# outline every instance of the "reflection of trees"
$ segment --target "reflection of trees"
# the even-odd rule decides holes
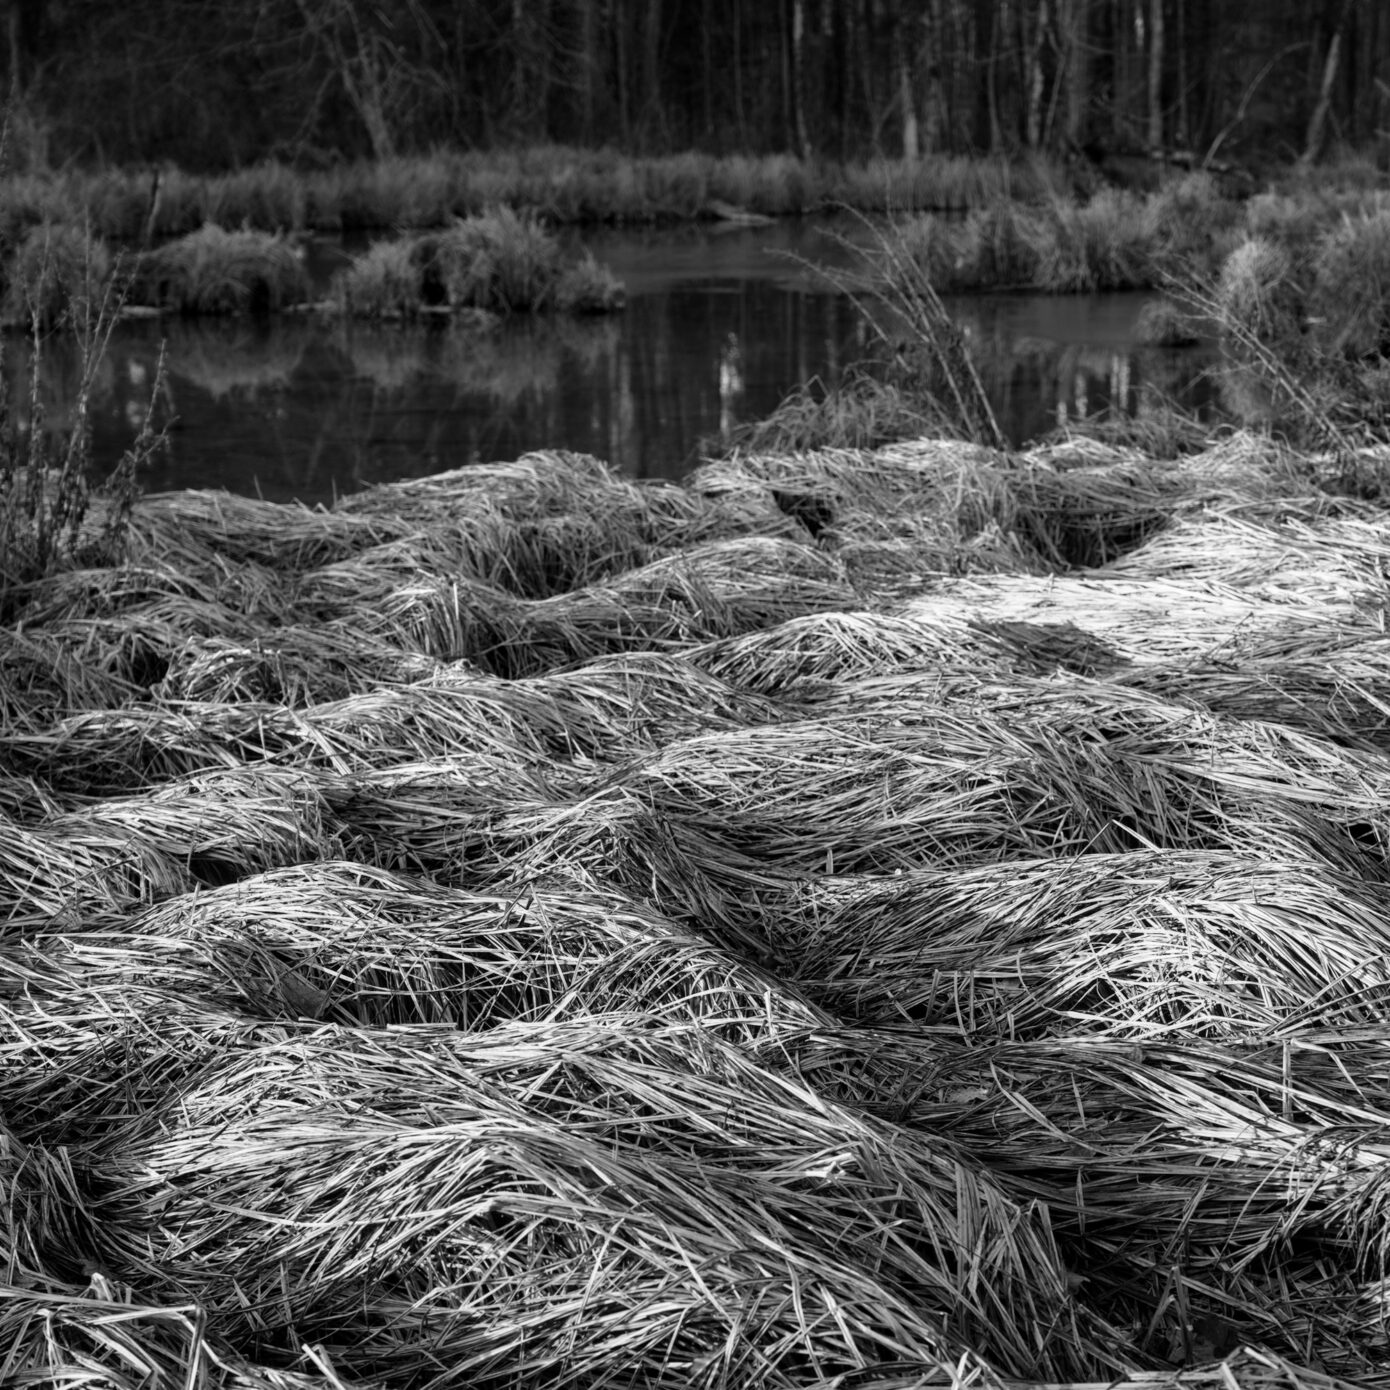
[[[62,334],[43,338],[39,344],[38,401],[44,427],[54,435],[70,433],[76,422],[77,404],[83,373],[80,352],[72,334]],[[16,336],[5,340],[3,356],[4,385],[10,410],[21,428],[28,430],[32,416],[34,380],[34,344],[29,337]],[[118,371],[108,355],[97,363],[92,384],[92,401],[96,405],[111,397]]]
[[[169,372],[174,381],[190,381],[218,401],[233,396],[250,396],[289,384],[315,331],[307,322],[289,318],[271,323],[239,319],[206,319],[182,321],[172,326],[168,341]]]
[[[622,316],[593,319],[544,316],[479,332],[457,323],[402,325],[285,317],[270,324],[179,322],[122,325],[114,338],[93,405],[100,465],[109,466],[126,446],[147,400],[163,333],[169,333],[170,383],[177,420],[168,464],[146,487],[213,486],[319,500],[363,482],[420,475],[477,460],[511,459],[533,448],[560,447],[596,454],[632,476],[679,477],[694,463],[698,442],[771,414],[793,388],[816,377],[828,387],[865,354],[873,335],[845,298],[744,276],[634,294]],[[1067,420],[1121,406],[1142,415],[1168,396],[1203,405],[1215,388],[1192,385],[1204,364],[1199,356],[1153,350],[1135,355],[1122,340],[1101,348],[1025,337],[1018,318],[975,300],[954,308],[959,312],[1000,420],[1015,440],[1033,439]],[[70,417],[78,379],[69,346],[55,339],[42,374],[45,409],[55,422]],[[24,354],[17,343],[6,367],[16,403],[27,395]],[[1076,337],[1076,314],[1061,332]]]
[[[568,358],[583,371],[593,372],[616,350],[621,327],[612,318],[592,319],[548,316],[483,332],[454,326],[340,323],[331,338],[352,366],[353,373],[387,394],[428,383],[450,387],[462,395],[486,396],[501,405],[513,405],[555,390],[563,362]]]
[[[1209,378],[1210,352],[1199,349],[1167,350],[1138,348],[1131,340],[1097,346],[1081,342],[1062,342],[1019,334],[1003,314],[990,313],[986,305],[957,306],[982,380],[1006,434],[1017,442],[1028,442],[1055,428],[1114,414],[1142,416],[1173,404],[1200,411],[1211,411],[1218,404]]]

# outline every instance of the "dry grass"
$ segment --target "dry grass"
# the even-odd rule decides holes
[[[317,511],[202,492],[139,499],[120,564],[58,564],[13,589],[0,669],[0,1379],[18,1384],[288,1390],[457,1385],[906,1390],[959,1385],[1195,1384],[1225,1390],[1322,1390],[1390,1375],[1384,1336],[1387,1005],[1390,1001],[1390,644],[1382,621],[1390,528],[1377,504],[1337,492],[1341,461],[1234,434],[1179,460],[1079,439],[1017,455],[946,441],[723,459],[679,487],[639,485],[560,450],[371,490]]]
[[[828,1008],[872,1026],[946,1027],[976,1041],[1090,1034],[1155,1042],[1173,1036],[1235,1041],[1297,1027],[1374,1026],[1390,994],[1390,953],[1379,888],[1303,861],[1218,851],[1145,850],[993,865],[956,871],[920,870],[887,879],[828,880],[807,889],[796,910],[780,920],[793,980]]]

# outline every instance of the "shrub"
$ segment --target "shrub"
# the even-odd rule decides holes
[[[1317,326],[1319,339],[1331,352],[1350,357],[1382,356],[1390,346],[1390,210],[1344,222],[1321,239],[1313,258],[1309,311]]]
[[[1259,343],[1271,345],[1290,345],[1299,337],[1302,314],[1302,292],[1295,278],[1292,257],[1281,247],[1263,238],[1249,238],[1236,247],[1224,261],[1216,287],[1215,298],[1223,330],[1232,335],[1245,335]]]
[[[1266,191],[1250,199],[1245,208],[1244,229],[1248,237],[1277,242],[1296,254],[1311,248],[1326,230],[1331,213],[1327,200],[1323,197]]]
[[[940,429],[962,438],[1002,448],[1006,442],[980,378],[969,339],[941,302],[934,279],[919,256],[914,236],[924,218],[881,228],[872,226],[868,246],[859,249],[866,269],[858,284],[840,272],[822,269],[824,277],[842,291],[853,292],[867,328],[877,339],[885,360],[882,370],[888,386],[909,393],[908,407],[939,422]],[[892,414],[901,419],[905,409],[895,404]]]
[[[46,224],[32,228],[21,241],[9,269],[9,282],[5,298],[4,318],[10,323],[36,320],[44,327],[52,327],[69,314],[77,302],[98,299],[111,274],[111,257],[103,242],[91,236],[84,227],[73,224]]]
[[[397,318],[414,316],[422,310],[421,275],[413,238],[377,242],[335,277],[332,296],[340,309],[353,315],[372,318]]]
[[[1035,284],[1042,241],[1037,213],[1002,200],[969,213],[962,221],[929,214],[897,224],[894,239],[940,293]]]
[[[621,307],[626,299],[623,284],[610,269],[597,262],[591,253],[586,253],[580,260],[562,273],[555,289],[555,307],[561,311],[579,313],[606,313]]]
[[[148,178],[141,177],[141,186],[150,197],[152,209],[150,232],[156,237],[166,238],[187,235],[196,231],[210,220],[206,196],[207,184],[203,178],[185,172],[175,167],[166,167],[159,171],[157,184],[151,193],[151,184]]]
[[[1239,205],[1224,195],[1212,174],[1198,171],[1164,183],[1142,206],[1142,234],[1152,265],[1147,282],[1153,284],[1168,276],[1194,273],[1212,274],[1228,252],[1242,214]]]
[[[38,362],[44,335],[35,327],[27,420],[22,421],[9,398],[0,391],[0,622],[7,622],[16,590],[66,564],[115,564],[121,559],[140,473],[165,442],[164,430],[155,424],[165,385],[164,364],[161,356],[149,403],[134,441],[109,475],[99,483],[92,478],[90,402],[105,355],[117,308],[114,284],[108,279],[100,294],[74,301],[67,311],[78,331],[81,351],[79,383],[71,428],[61,434],[45,426]],[[98,516],[89,515],[94,499],[102,503]]]
[[[1150,283],[1149,251],[1142,223],[1143,204],[1131,194],[1106,189],[1084,205],[1057,199],[1046,209],[1017,222],[1018,233],[1035,265],[1032,282],[1038,289],[1058,293],[1139,288]]]
[[[503,207],[476,217],[458,220],[442,233],[420,239],[417,244],[427,287],[438,280],[448,304],[455,307],[474,307],[504,313],[551,308],[555,289],[564,268],[559,245],[537,220]]]
[[[304,181],[298,173],[279,162],[266,162],[209,180],[206,187],[204,212],[207,220],[223,226],[238,226],[270,232],[300,230],[307,224],[307,193]]]
[[[903,440],[931,435],[948,436],[958,432],[955,424],[930,394],[888,381],[870,370],[855,370],[828,388],[816,379],[793,390],[768,417],[735,425],[726,435],[701,441],[700,453],[711,456],[737,451],[756,454],[787,455],[828,448],[868,449]]]
[[[436,309],[503,315],[556,309],[575,312],[604,312],[622,306],[623,288],[614,275],[589,256],[570,264],[555,239],[536,220],[503,207],[477,217],[461,219],[443,231],[378,243],[336,278],[333,296],[345,311],[365,317],[402,317]]]
[[[309,281],[298,249],[287,237],[251,230],[229,231],[210,224],[141,257],[130,296],[138,302],[189,314],[228,314],[269,312],[307,299]]]
[[[1167,296],[1161,296],[1150,300],[1143,306],[1135,330],[1137,340],[1146,345],[1158,347],[1183,347],[1192,345],[1199,340],[1195,315]]]
[[[95,175],[81,193],[92,226],[100,235],[120,241],[137,242],[143,233],[150,206],[150,177],[141,179],[124,170],[105,170]]]

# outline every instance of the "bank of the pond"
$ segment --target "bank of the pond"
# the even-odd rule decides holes
[[[89,333],[98,313],[143,318],[152,316],[265,318],[290,310],[387,321],[453,314],[485,327],[509,315],[550,313],[595,314],[622,308],[624,290],[615,277],[586,253],[572,254],[534,218],[503,207],[456,221],[438,232],[398,234],[361,246],[325,285],[316,285],[307,266],[307,244],[284,234],[245,229],[230,231],[211,223],[151,250],[115,252],[80,226],[46,224],[29,229],[16,248],[4,276],[3,324],[37,333],[67,328]]]
[[[1296,169],[1264,180],[1143,161],[1062,164],[1039,157],[1014,160],[937,155],[846,164],[788,156],[716,156],[694,153],[645,158],[600,151],[545,146],[515,151],[448,151],[301,171],[273,161],[210,177],[171,168],[40,171],[0,178],[0,245],[14,249],[33,227],[72,227],[109,244],[149,246],[211,227],[285,235],[439,229],[504,207],[552,226],[626,225],[714,220],[748,221],[846,209],[874,215],[949,214],[948,230],[924,230],[924,252],[965,287],[1026,282],[1067,292],[1084,282],[1100,288],[1168,273],[1189,254],[1207,264],[1233,231],[1298,240],[1384,198],[1388,178],[1363,160]]]
[[[934,155],[913,161],[885,158],[847,164],[781,155],[719,157],[695,152],[651,157],[621,155],[615,151],[544,146],[519,150],[447,151],[304,170],[271,161],[222,175],[200,176],[172,168],[32,173],[0,180],[0,236],[9,241],[29,225],[64,222],[87,226],[99,237],[126,242],[183,235],[207,224],[272,232],[311,229],[321,232],[434,228],[505,205],[554,224],[593,225],[796,215],[837,206],[876,212],[916,208],[963,209],[1004,197],[1033,198],[1068,187],[1067,171],[1041,158],[1021,161]]]
[[[265,322],[202,319],[118,324],[89,400],[94,452],[101,470],[117,462],[146,408],[163,347],[168,383],[160,416],[174,421],[168,445],[140,475],[143,488],[222,487],[244,495],[322,503],[372,483],[413,477],[467,462],[487,462],[562,443],[604,457],[627,476],[680,480],[705,454],[721,451],[812,377],[816,397],[842,380],[872,349],[854,306],[762,250],[764,232],[713,245],[673,245],[668,275],[661,245],[596,247],[632,288],[622,314],[514,316],[485,331],[452,319],[377,323],[341,317],[289,316]],[[991,296],[951,302],[969,340],[1001,424],[1017,444],[1059,427],[1086,428],[1107,414],[1139,426],[1172,418],[1172,402],[1207,422],[1224,417],[1213,342],[1183,352],[1147,348],[1134,340],[1142,296]],[[60,429],[74,418],[79,359],[73,343],[46,343],[39,365],[46,424]],[[27,343],[12,343],[6,372],[12,399],[24,401],[34,364]]]
[[[722,459],[680,486],[624,480],[590,457],[556,451],[367,490],[316,510],[203,491],[145,495],[119,515],[100,497],[35,578],[7,589],[0,657],[0,1161],[6,1179],[2,1326],[9,1376],[260,1390],[614,1382],[657,1388],[948,1383],[966,1371],[1026,1384],[1183,1380],[1289,1390],[1387,1374],[1379,1290],[1385,1157],[1390,645],[1383,630],[1387,455],[1356,459],[1360,500],[1347,497],[1347,458],[1297,454],[1256,436],[1230,435],[1175,463],[1079,440],[1012,456],[954,442]]]

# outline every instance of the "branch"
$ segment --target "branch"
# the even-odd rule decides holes
[[[1233,118],[1216,136],[1198,168],[1207,170],[1223,142],[1243,119],[1258,87],[1280,61],[1292,52],[1309,46],[1309,41],[1299,41],[1286,46],[1266,62],[1259,72],[1245,88]]]

